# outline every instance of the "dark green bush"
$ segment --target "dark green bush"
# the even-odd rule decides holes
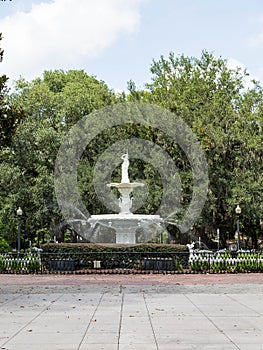
[[[139,269],[143,268],[145,259],[158,259],[162,258],[167,259],[173,259],[174,263],[175,269],[180,269],[187,266],[189,256],[187,247],[179,245],[146,244],[127,245],[105,244],[58,244],[50,243],[42,246],[43,251],[42,256],[42,260],[45,266],[49,266],[49,261],[57,259],[74,260],[77,268],[93,268],[94,261],[101,261],[101,268],[106,269],[126,268],[135,269]]]
[[[0,253],[6,253],[11,251],[11,248],[8,243],[4,238],[0,237]]]
[[[150,252],[154,253],[177,252],[188,252],[188,248],[182,245],[164,244],[144,244],[128,245],[106,244],[86,244],[80,243],[82,244],[72,243],[63,243],[57,244],[53,243],[49,243],[41,246],[44,253],[69,254],[74,254],[96,252],[98,253],[103,252]]]

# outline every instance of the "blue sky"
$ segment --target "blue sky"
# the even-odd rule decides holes
[[[30,80],[39,76],[47,69],[82,69],[104,81],[113,89],[125,90],[129,79],[134,80],[137,86],[142,88],[151,79],[150,68],[153,59],[159,59],[160,55],[167,56],[169,52],[199,57],[203,49],[228,60],[231,67],[240,66],[247,69],[251,76],[263,83],[263,0],[95,0],[7,0],[0,2],[0,30],[5,38],[0,45],[5,49],[4,61],[0,65],[0,74],[5,73],[12,80],[22,76]]]

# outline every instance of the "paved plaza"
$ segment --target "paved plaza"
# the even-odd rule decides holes
[[[231,284],[231,276],[225,276],[226,283],[220,275],[217,282],[216,277],[198,275],[188,276],[188,283],[181,276],[144,276],[140,283],[139,277],[104,276],[97,277],[77,276],[44,276],[40,277],[26,276],[0,275],[0,349],[13,350],[130,350],[188,350],[192,349],[213,350],[263,350],[263,293],[262,274],[258,274],[251,280],[251,275],[243,276],[240,281],[235,275]],[[205,284],[202,284],[202,276]]]

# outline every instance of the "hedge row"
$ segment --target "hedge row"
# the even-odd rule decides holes
[[[144,244],[129,245],[91,244],[55,244],[51,243],[42,246],[43,251],[42,256],[43,265],[47,267],[53,264],[52,260],[56,260],[61,259],[69,262],[71,260],[75,262],[77,269],[92,269],[95,261],[99,261],[101,268],[108,269],[124,268],[135,269],[143,269],[147,261],[151,259],[153,264],[159,264],[160,259],[164,260],[167,265],[168,261],[172,261],[172,265],[177,269],[181,269],[187,267],[189,256],[188,248],[184,246],[174,245]]]
[[[133,245],[101,244],[87,244],[83,243],[79,244],[75,243],[69,244],[71,243],[62,244],[64,243],[55,244],[57,243],[49,243],[41,246],[44,253],[48,253],[63,254],[63,253],[70,254],[68,253],[75,254],[97,252],[97,253],[110,252],[118,252],[123,253],[136,252],[141,253],[145,252],[158,253],[167,253],[188,252],[188,248],[184,245],[164,244],[139,244]]]

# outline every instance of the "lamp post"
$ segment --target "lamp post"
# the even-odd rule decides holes
[[[235,210],[237,217],[237,232],[238,236],[237,249],[239,252],[240,248],[240,225],[239,218],[241,213],[241,209],[239,205],[238,204]]]
[[[20,250],[20,243],[21,227],[21,217],[23,213],[22,209],[21,208],[20,206],[17,210],[18,224],[18,238],[17,249],[19,254]]]

